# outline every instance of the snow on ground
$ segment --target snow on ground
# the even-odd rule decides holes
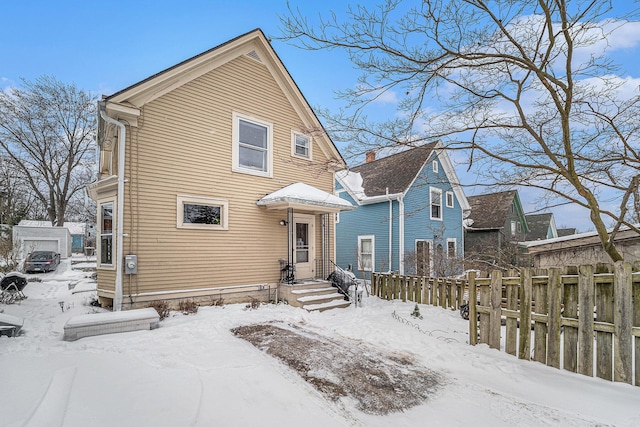
[[[526,362],[481,345],[474,347],[468,345],[467,323],[456,312],[420,304],[421,320],[410,317],[415,304],[364,297],[363,307],[332,310],[314,314],[285,305],[264,305],[251,311],[242,304],[201,308],[195,316],[173,313],[154,330],[88,337],[68,343],[62,340],[64,322],[72,316],[102,311],[89,305],[96,292],[90,273],[71,269],[69,260],[64,260],[56,272],[37,275],[43,282],[30,282],[24,290],[28,298],[20,304],[0,305],[0,311],[25,318],[23,334],[14,338],[0,337],[0,426],[296,426],[408,426],[427,425],[450,426],[530,426],[553,425],[576,426],[601,425],[640,426],[640,388],[560,371],[534,362]],[[423,366],[442,375],[443,385],[425,403],[402,412],[379,416],[362,413],[346,398],[339,402],[331,402],[287,366],[232,334],[231,328],[274,321],[301,326],[322,335],[344,340],[357,351],[359,341],[386,351],[412,353]]]

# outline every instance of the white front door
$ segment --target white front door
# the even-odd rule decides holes
[[[315,216],[311,215],[294,214],[294,229],[295,245],[294,256],[295,272],[297,280],[309,278],[313,278],[315,274]]]

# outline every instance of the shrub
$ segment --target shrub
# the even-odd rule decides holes
[[[198,309],[198,305],[192,300],[183,300],[179,302],[178,309],[185,315],[197,313]]]
[[[166,301],[157,300],[150,303],[149,303],[148,307],[154,308],[157,312],[160,317],[160,321],[168,317],[170,313],[169,307]]]

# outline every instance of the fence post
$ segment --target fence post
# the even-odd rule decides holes
[[[491,348],[500,349],[501,317],[502,284],[502,272],[498,270],[493,270],[491,273],[490,309],[489,328],[490,326],[489,339],[489,347]]]
[[[533,360],[542,363],[546,363],[547,351],[548,312],[548,293],[547,284],[536,283],[533,289],[534,294],[533,299],[535,303],[535,314],[546,316],[547,320],[543,321],[534,320],[534,351]],[[537,277],[543,273],[537,270],[535,272]]]
[[[632,281],[633,291],[633,295],[632,299],[634,316],[633,323],[633,327],[640,327],[640,283],[636,282],[634,285]],[[635,336],[635,341],[635,385],[640,387],[640,337]],[[635,271],[640,271],[640,261],[636,261],[634,264],[633,269]]]
[[[526,360],[530,360],[531,356],[531,308],[532,286],[532,274],[531,269],[527,268],[521,271],[520,282],[520,330],[519,351],[518,358]]]
[[[468,279],[469,299],[468,303],[469,307],[469,341],[470,345],[477,345],[478,341],[477,309],[477,299],[475,279],[476,277],[476,271],[472,271],[468,273]]]
[[[561,306],[562,288],[560,271],[557,267],[549,269],[548,288],[549,307],[548,314],[548,337],[547,360],[547,365],[556,368],[560,368],[561,328]]]
[[[594,323],[593,308],[595,304],[594,289],[594,270],[592,265],[580,265],[579,270],[578,288],[579,308],[578,355],[577,359],[578,367],[578,373],[589,376],[593,376],[593,349]]]
[[[631,305],[632,301],[632,273],[631,264],[619,261],[614,264],[614,293],[615,299],[614,322],[614,381],[632,384],[632,337],[631,333],[632,317]]]

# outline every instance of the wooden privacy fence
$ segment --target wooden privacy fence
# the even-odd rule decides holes
[[[582,374],[601,378],[640,386],[640,271],[640,263],[617,262],[613,265],[598,264],[595,268],[590,265],[544,270],[523,269],[504,278],[502,271],[493,271],[489,277],[478,277],[474,271],[468,274],[469,298],[469,313],[469,344],[485,343],[493,348],[500,349],[503,330],[505,351],[522,359],[529,359]]]
[[[389,300],[396,299],[402,299],[402,301],[412,301],[417,303],[428,304],[445,308],[451,308],[458,309],[463,302],[466,280],[447,278],[435,278],[420,276],[403,276],[394,274],[382,273],[372,273],[372,294],[381,298]]]

